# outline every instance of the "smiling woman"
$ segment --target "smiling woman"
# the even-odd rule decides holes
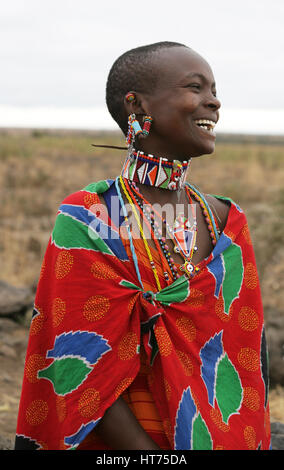
[[[214,133],[202,132],[207,130],[208,123],[203,123],[201,129],[196,127],[201,121],[210,121],[210,130],[214,127],[218,120],[220,103],[216,96],[216,89],[214,77],[210,67],[204,59],[189,48],[174,43],[166,47],[162,48],[157,45],[156,53],[152,51],[152,62],[147,69],[144,61],[139,65],[138,58],[144,51],[136,52],[136,59],[137,67],[130,63],[132,53],[127,53],[115,63],[110,73],[107,86],[107,103],[110,112],[121,128],[126,134],[126,114],[134,112],[137,116],[150,115],[154,117],[151,132],[147,140],[139,141],[139,147],[145,152],[158,153],[169,159],[180,159],[193,157],[201,154],[212,153],[214,149],[215,138]],[[133,91],[134,100],[122,107],[120,95],[126,95],[128,91]],[[123,71],[118,78],[118,69]],[[120,86],[120,93],[116,90]]]
[[[117,59],[109,73],[106,98],[109,111],[125,135],[128,149],[121,173],[117,178],[91,183],[80,191],[66,197],[60,206],[44,259],[35,300],[17,428],[16,449],[174,449],[179,450],[270,449],[270,435],[266,347],[261,296],[254,254],[246,218],[241,208],[228,197],[205,194],[187,179],[191,160],[213,152],[215,147],[214,127],[218,120],[220,107],[213,73],[207,62],[198,54],[180,43],[162,42],[130,50]]]

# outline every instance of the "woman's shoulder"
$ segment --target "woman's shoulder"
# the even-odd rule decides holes
[[[226,225],[229,215],[232,204],[236,205],[232,199],[228,197],[221,196],[213,194],[207,194],[200,189],[194,184],[189,184],[195,192],[201,196],[201,199],[205,200],[213,213],[217,221],[221,232],[223,231]]]
[[[92,182],[88,184],[84,187],[65,196],[60,205],[70,204],[79,205],[84,205],[88,206],[91,201],[95,200],[99,200],[97,196],[101,195],[110,189],[115,180],[107,179],[109,180],[101,180],[96,182]]]
[[[226,225],[228,218],[231,206],[231,202],[226,199],[220,199],[217,197],[213,195],[209,194],[204,194],[204,196],[206,200],[218,221],[219,225],[221,231],[223,231]]]
[[[222,233],[227,223],[232,206],[235,208],[234,214],[235,213],[239,214],[241,217],[245,217],[243,211],[239,205],[233,200],[229,197],[222,196],[213,194],[203,194],[203,195],[210,207],[218,221]]]

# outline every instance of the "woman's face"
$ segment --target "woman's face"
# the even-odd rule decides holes
[[[216,88],[213,74],[207,62],[192,50],[182,47],[160,50],[154,65],[159,68],[159,76],[158,85],[153,95],[145,95],[145,106],[148,113],[154,118],[149,137],[141,142],[140,148],[146,152],[156,154],[170,158],[184,159],[212,153],[215,147],[215,135],[213,129],[219,118],[220,103],[216,96]]]

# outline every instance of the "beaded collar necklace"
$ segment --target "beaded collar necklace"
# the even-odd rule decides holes
[[[193,224],[186,219],[183,214],[179,214],[172,227],[168,225],[166,219],[162,217],[140,192],[135,183],[127,180],[121,176],[118,179],[128,202],[131,205],[133,213],[137,221],[139,228],[156,282],[158,290],[162,290],[160,284],[156,268],[143,229],[144,222],[141,224],[138,213],[135,208],[135,205],[146,223],[146,226],[150,228],[152,238],[159,253],[164,272],[164,278],[168,285],[170,281],[165,264],[168,264],[174,280],[180,277],[179,270],[188,277],[191,278],[200,270],[199,266],[192,263],[193,252],[197,249],[196,243],[197,227],[195,213],[192,214],[193,220]],[[216,245],[220,233],[217,221],[214,216],[205,199],[193,185],[186,184],[185,188],[190,205],[193,202],[191,196],[199,202],[208,227],[213,246]],[[169,249],[166,238],[162,236],[162,231],[154,216],[158,216],[166,226],[167,236],[174,243],[174,252],[180,253],[185,262],[178,268],[175,264]],[[120,200],[124,208],[126,225],[129,232],[129,225],[123,201],[117,184],[117,189],[120,196]],[[130,234],[130,243],[134,255],[133,258],[137,261],[134,249],[131,243],[132,238]]]
[[[191,160],[181,162],[178,160],[169,161],[168,159],[160,157],[155,157],[149,154],[145,154],[141,151],[137,151],[133,150],[127,157],[123,166],[121,176],[131,181],[163,189],[174,190],[180,190],[184,185],[186,178],[186,174]]]
[[[144,197],[136,186],[135,182],[150,186],[177,191],[178,195],[184,186],[189,204],[193,204],[191,195],[199,202],[207,224],[213,245],[215,245],[219,236],[216,226],[215,219],[205,199],[193,186],[185,183],[187,170],[191,160],[181,162],[176,160],[170,161],[165,158],[158,158],[151,155],[147,155],[140,151],[133,151],[127,157],[124,163],[119,181],[128,203],[130,203],[139,228],[156,282],[158,290],[161,290],[158,274],[139,217],[139,213],[149,226],[152,238],[160,254],[166,282],[170,282],[165,263],[167,261],[175,281],[180,275],[166,243],[166,238],[162,236],[162,232],[156,225],[154,214],[161,217]],[[195,250],[197,250],[196,242],[197,226],[195,210],[192,214],[192,222],[182,212],[178,215],[172,227],[168,226],[165,219],[161,219],[166,225],[167,236],[173,241],[174,251],[181,254],[184,262],[178,269],[188,277],[191,278],[199,271],[199,267],[192,264],[192,257]]]

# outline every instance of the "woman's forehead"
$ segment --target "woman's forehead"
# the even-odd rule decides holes
[[[196,76],[203,76],[214,83],[214,77],[211,68],[204,58],[190,48],[182,47],[176,47],[169,49],[165,49],[159,52],[153,59],[153,66],[158,69],[159,82],[167,82],[178,81]]]

